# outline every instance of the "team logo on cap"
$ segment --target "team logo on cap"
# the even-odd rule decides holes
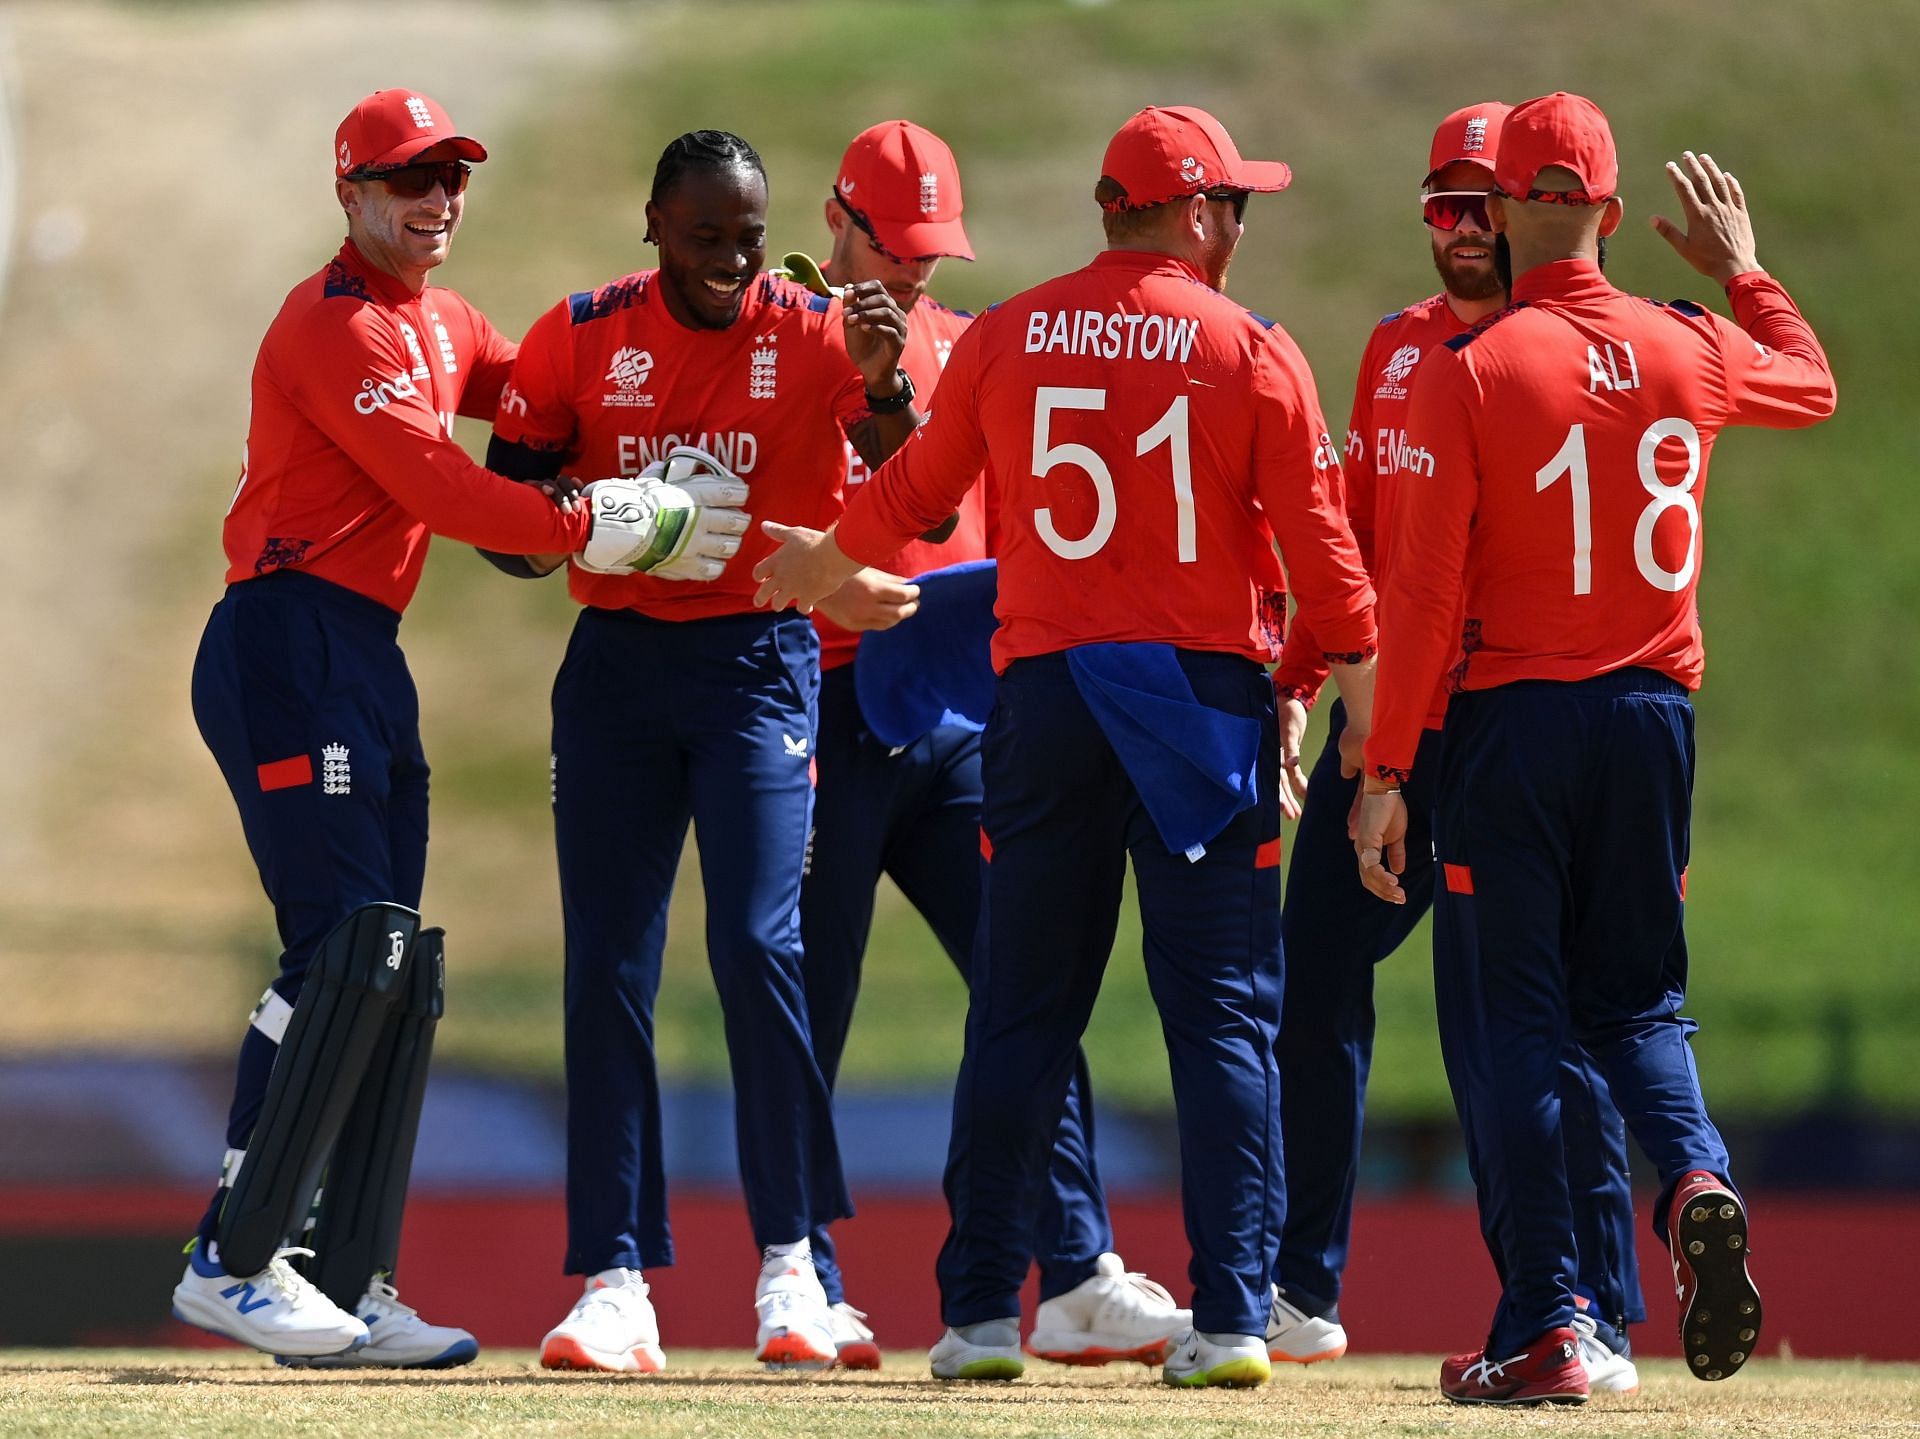
[[[930,171],[919,175],[919,208],[923,213],[932,214],[939,208],[938,189],[938,174]]]
[[[339,143],[338,156],[338,162],[340,169],[344,171],[351,168],[351,152],[349,142],[343,138]]]
[[[839,187],[843,195],[850,195],[855,188],[856,182],[843,176],[841,179]]]
[[[425,100],[418,96],[410,96],[406,102],[406,107],[417,128],[434,129],[434,122]]]
[[[1190,155],[1183,158],[1181,162],[1181,171],[1183,179],[1190,183],[1199,183],[1205,180],[1206,166],[1200,161],[1195,157]]]
[[[631,346],[622,346],[614,352],[605,378],[617,388],[603,395],[603,407],[652,407],[656,401],[652,395],[638,393],[647,382],[656,362],[649,351]]]
[[[1465,127],[1462,148],[1462,154],[1476,154],[1484,149],[1487,134],[1488,122],[1487,117],[1475,117],[1469,119]]]

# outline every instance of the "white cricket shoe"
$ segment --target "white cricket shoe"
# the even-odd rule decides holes
[[[1012,1380],[1021,1376],[1025,1368],[1019,1338],[1019,1319],[1015,1317],[947,1329],[928,1355],[935,1378],[954,1380]]]
[[[1096,1260],[1096,1273],[1068,1292],[1039,1304],[1034,1329],[1025,1346],[1028,1353],[1060,1364],[1101,1365],[1118,1360],[1133,1360],[1150,1365],[1163,1364],[1172,1345],[1192,1328],[1192,1312],[1178,1307],[1169,1291],[1140,1273],[1128,1273],[1119,1255],[1105,1252]]]
[[[814,1368],[830,1366],[836,1359],[835,1320],[809,1254],[765,1255],[756,1284],[754,1306],[757,1315],[756,1358],[766,1364]]]
[[[878,1370],[881,1366],[881,1354],[872,1329],[866,1322],[867,1315],[843,1301],[830,1308],[830,1331],[834,1340],[837,1366],[855,1370]]]
[[[1282,1298],[1276,1286],[1272,1288],[1271,1311],[1266,1336],[1268,1354],[1270,1361],[1306,1364],[1338,1359],[1346,1353],[1349,1342],[1343,1326],[1337,1322],[1308,1315]]]
[[[1637,1369],[1629,1356],[1615,1351],[1599,1334],[1595,1319],[1583,1312],[1576,1312],[1571,1323],[1576,1335],[1578,1356],[1587,1374],[1591,1392],[1630,1395],[1637,1393],[1639,1388]]]
[[[1269,1381],[1272,1372],[1263,1336],[1203,1332],[1192,1329],[1165,1361],[1162,1377],[1165,1383],[1180,1387],[1211,1386],[1245,1388],[1256,1387]]]
[[[172,1313],[184,1322],[271,1354],[310,1356],[331,1354],[369,1342],[367,1324],[342,1310],[291,1266],[288,1257],[312,1255],[308,1248],[280,1248],[264,1271],[241,1279],[221,1268],[211,1245],[205,1255],[198,1241],[190,1249],[187,1270],[172,1294]]]
[[[539,1359],[543,1368],[590,1370],[620,1373],[659,1373],[665,1368],[656,1315],[650,1301],[648,1287],[639,1269],[614,1268],[599,1272],[586,1281],[585,1290],[565,1320],[543,1338]]]
[[[365,1324],[371,1337],[366,1345],[342,1353],[313,1357],[278,1355],[277,1362],[294,1367],[378,1367],[412,1369],[443,1369],[470,1363],[480,1350],[472,1333],[456,1327],[428,1324],[414,1309],[398,1300],[397,1290],[380,1275],[375,1275],[354,1313]]]

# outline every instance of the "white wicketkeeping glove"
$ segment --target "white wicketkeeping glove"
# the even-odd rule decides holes
[[[635,478],[602,479],[583,488],[594,519],[590,538],[574,562],[589,572],[619,574],[642,573],[664,579],[710,581],[719,577],[751,526],[751,517],[740,508],[746,501],[749,488],[711,455],[692,446],[678,446]]]

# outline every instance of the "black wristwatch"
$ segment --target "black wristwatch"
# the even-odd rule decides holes
[[[902,387],[894,395],[882,398],[874,396],[870,391],[865,394],[866,402],[871,413],[879,415],[895,414],[907,409],[915,398],[915,391],[911,378],[902,367],[896,371]]]

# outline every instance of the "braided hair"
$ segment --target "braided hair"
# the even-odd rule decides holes
[[[766,175],[762,159],[749,143],[733,133],[715,130],[699,130],[682,134],[666,146],[657,164],[649,199],[656,204],[660,203],[686,173],[697,171],[710,173],[736,168],[757,173],[764,183]]]

